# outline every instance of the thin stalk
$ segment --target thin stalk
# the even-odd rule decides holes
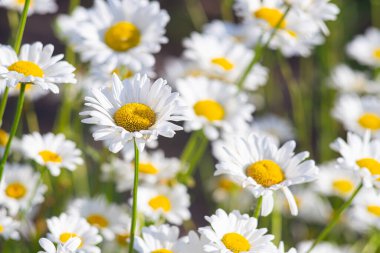
[[[362,188],[363,186],[362,182],[353,193],[349,199],[341,206],[335,214],[334,217],[327,227],[321,232],[310,248],[307,252],[308,253],[309,253],[314,249],[316,245],[324,239],[331,231],[338,222],[339,221],[341,216],[345,210],[349,207],[354,199]]]
[[[200,0],[186,0],[186,6],[190,17],[194,27],[198,30],[201,30],[203,25],[203,24],[207,23],[208,19],[204,9]]]
[[[6,145],[4,153],[2,158],[0,162],[0,183],[1,185],[4,168],[10,151],[12,141],[16,133],[21,116],[24,102],[25,94],[25,89],[26,85],[25,83],[21,83],[20,93],[19,96],[17,105],[16,112],[11,128],[8,141]]]
[[[268,39],[264,45],[261,45],[262,41],[262,36],[259,40],[254,50],[255,53],[253,58],[245,70],[240,78],[237,83],[237,87],[241,90],[243,87],[246,80],[248,76],[255,64],[256,64],[260,61],[263,56],[264,51],[268,48],[269,45],[279,28],[281,24],[285,19],[289,12],[291,8],[290,4],[285,11],[283,15],[274,28],[271,33]]]
[[[222,0],[221,7],[221,12],[223,20],[228,21],[233,21],[233,16],[232,5],[234,1],[232,0]]]
[[[24,105],[26,115],[26,119],[29,131],[30,132],[39,132],[39,124],[38,119],[34,106],[33,101],[26,99],[25,102],[25,107]]]
[[[257,201],[257,203],[254,211],[253,216],[254,217],[257,219],[259,219],[260,214],[262,206],[263,198],[264,197],[260,196]]]
[[[197,143],[199,132],[200,131],[194,131],[196,132],[192,132],[192,133],[186,144],[186,145],[181,155],[181,161],[182,167],[186,168],[186,165],[188,161],[190,156],[195,148]]]
[[[13,42],[15,38],[17,29],[19,24],[19,19],[17,11],[13,10],[9,10],[7,13],[8,22],[10,27],[11,33],[11,37],[10,41]]]
[[[135,233],[137,217],[137,199],[139,171],[139,151],[137,146],[136,139],[134,139],[134,143],[135,161],[135,169],[133,190],[132,217],[130,232],[129,252],[129,253],[133,253],[133,248]]]
[[[282,216],[280,211],[276,208],[275,207],[271,215],[272,234],[275,236],[274,243],[276,245],[278,245],[280,243],[282,235]]]
[[[3,114],[4,116],[5,109],[7,102],[8,95],[9,91],[9,87],[7,86],[6,86],[0,103],[0,127],[1,127],[3,122],[2,118],[3,120]]]
[[[379,14],[380,10],[380,0],[371,0],[371,12],[372,22],[372,26],[379,28],[380,26],[380,18],[378,14]]]

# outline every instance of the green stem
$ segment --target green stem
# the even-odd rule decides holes
[[[204,9],[201,2],[198,0],[186,0],[186,6],[190,17],[194,27],[198,30],[201,30],[203,25],[203,24],[207,23],[208,19]]]
[[[11,37],[10,41],[12,41],[13,42],[15,38],[17,29],[19,24],[19,19],[17,11],[11,10],[10,9],[7,13],[8,21],[10,27],[11,33]]]
[[[6,86],[1,100],[0,107],[0,127],[1,127],[3,122],[2,118],[3,120],[3,114],[4,116],[5,109],[7,102],[8,94],[9,92],[9,88],[10,87]]]
[[[331,231],[338,222],[339,221],[341,216],[345,210],[349,207],[354,199],[362,188],[363,186],[362,182],[353,193],[349,199],[341,206],[335,214],[332,220],[329,224],[319,235],[310,248],[307,252],[308,253],[309,253],[314,249],[316,245],[324,239]]]
[[[371,0],[371,10],[372,22],[372,26],[379,28],[380,28],[380,18],[378,14],[379,14],[380,8],[380,0]]]
[[[232,0],[222,0],[221,7],[221,12],[223,20],[228,21],[233,21],[233,16],[232,5],[234,1]]]
[[[271,216],[272,222],[272,233],[275,237],[274,242],[275,245],[277,245],[280,243],[282,234],[282,216],[280,211],[276,208],[274,208],[274,209]]]
[[[135,169],[133,190],[132,217],[130,232],[129,252],[129,253],[133,253],[133,246],[134,242],[135,232],[137,217],[137,199],[139,171],[139,151],[137,146],[136,139],[134,139],[134,143],[135,161]]]
[[[263,198],[261,195],[257,200],[257,202],[254,212],[253,216],[257,219],[259,219],[262,206]]]
[[[80,0],[70,0],[69,7],[69,14],[70,14],[74,11],[76,7],[80,5]]]
[[[39,126],[37,114],[36,114],[33,102],[27,99],[25,101],[25,107],[24,105],[26,115],[26,119],[29,131],[30,132],[39,132]]]
[[[262,41],[262,37],[261,36],[254,50],[255,53],[253,58],[245,70],[240,78],[237,83],[237,88],[238,86],[239,90],[243,89],[244,84],[247,78],[255,64],[256,64],[260,61],[263,56],[264,51],[267,49],[270,43],[274,37],[279,28],[281,24],[285,19],[289,12],[291,8],[291,6],[289,5],[280,19],[274,28],[271,32],[270,36],[264,45],[261,45]]]
[[[16,112],[11,128],[8,141],[6,145],[4,153],[2,158],[0,162],[0,185],[2,181],[2,177],[4,169],[10,150],[12,141],[16,133],[21,116],[25,95],[25,89],[26,85],[25,83],[21,83],[20,93],[19,96],[17,105]]]

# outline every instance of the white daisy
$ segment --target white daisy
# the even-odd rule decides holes
[[[162,185],[158,186],[139,186],[139,197],[137,201],[138,210],[144,214],[147,219],[154,221],[158,221],[162,217],[172,224],[180,225],[186,220],[190,219],[191,214],[189,210],[190,204],[190,197],[185,186],[180,184],[176,184],[170,188],[167,186]],[[130,202],[133,200],[131,198]]]
[[[0,59],[0,83],[3,82],[10,87],[14,87],[19,83],[26,83],[39,86],[43,89],[52,91],[54,93],[59,93],[58,84],[71,83],[77,83],[73,71],[74,73],[75,68],[67,62],[62,60],[64,56],[63,54],[53,56],[54,46],[50,44],[43,46],[41,42],[37,42],[32,44],[24,44],[21,48],[19,57],[11,47],[3,46],[0,47],[0,55],[3,55]]]
[[[372,134],[375,136],[380,136],[380,99],[376,96],[368,96],[360,97],[355,94],[342,94],[337,100],[332,111],[332,116],[337,120],[342,123],[345,129],[360,134],[364,134],[367,130],[371,130]]]
[[[179,238],[179,231],[178,227],[168,225],[164,224],[165,225],[144,227],[142,230],[142,234],[141,237],[137,237],[134,247],[137,252],[141,253],[162,252],[169,253],[169,252],[176,253],[182,252],[178,250]]]
[[[44,251],[40,251],[37,253],[74,253],[79,247],[81,243],[81,240],[77,237],[76,237],[69,239],[64,245],[60,243],[59,243],[57,249],[53,242],[45,238],[41,238],[39,241],[40,246],[42,247]]]
[[[89,124],[94,124],[98,127],[93,134],[94,140],[102,140],[107,142],[109,150],[115,153],[124,148],[133,149],[133,139],[135,139],[141,151],[144,147],[145,143],[155,139],[160,135],[170,138],[174,136],[175,132],[183,128],[168,121],[177,121],[184,120],[183,114],[184,108],[179,105],[179,93],[172,93],[171,88],[167,85],[165,80],[159,79],[152,84],[149,78],[145,75],[143,76],[137,75],[131,80],[126,79],[122,83],[116,74],[114,75],[112,89],[93,89],[93,97],[85,97],[86,102],[85,105],[92,109],[81,113],[82,116],[88,116],[81,122]]]
[[[337,165],[335,162],[328,162],[319,166],[320,170],[319,178],[312,185],[315,191],[320,193],[325,196],[337,196],[345,199],[350,197],[359,184],[360,180],[354,172],[355,171],[346,170]]]
[[[53,13],[57,12],[58,8],[58,6],[55,0],[31,0],[29,6],[28,15],[35,14],[42,14]],[[24,8],[25,0],[0,0],[0,7],[4,7],[10,10],[16,10],[20,12],[22,12],[23,8]]]
[[[103,197],[97,197],[92,199],[84,198],[75,200],[69,204],[68,213],[73,215],[77,215],[82,217],[86,219],[89,224],[98,228],[106,240],[113,240],[115,237],[115,232],[120,226],[120,224],[126,224],[129,218],[126,212],[120,207],[114,204],[108,204]]]
[[[23,136],[22,141],[22,151],[26,157],[33,160],[39,164],[47,167],[53,176],[58,176],[63,168],[73,171],[80,165],[83,163],[83,159],[81,157],[81,151],[76,148],[76,144],[72,141],[66,140],[63,134],[54,135],[53,133],[49,133],[42,135],[37,132],[27,135]]]
[[[351,170],[361,177],[364,186],[369,187],[373,187],[380,188],[380,181],[378,180],[380,177],[380,139],[370,140],[370,133],[368,132],[362,137],[353,133],[349,132],[347,134],[347,142],[341,138],[339,138],[331,144],[331,148],[340,154],[340,156],[337,160],[338,164],[344,169]]]
[[[327,242],[321,242],[316,245],[316,247],[309,253],[327,253],[325,252],[334,253],[353,253],[350,249],[346,247],[338,246],[334,244]],[[307,253],[312,244],[312,242],[308,241],[303,242],[299,243],[298,248],[297,246],[298,253]]]
[[[20,226],[20,222],[16,220],[10,216],[7,215],[7,212],[5,208],[0,208],[0,238],[4,238],[6,240],[11,239],[15,240],[19,240],[20,238],[19,230]]]
[[[198,69],[198,75],[205,76],[211,79],[216,79],[228,83],[236,84],[254,56],[254,52],[243,45],[227,37],[221,40],[217,37],[205,34],[192,33],[190,38],[184,40],[185,51],[184,52],[184,57],[194,63]],[[268,76],[268,70],[260,64],[256,64],[248,76],[244,87],[249,90],[255,90],[266,83]]]
[[[5,167],[2,183],[0,186],[0,203],[9,209],[12,216],[16,215],[20,210],[30,210],[34,206],[39,204],[43,202],[44,198],[43,194],[47,191],[47,187],[40,182],[41,175],[33,170],[30,166],[26,165],[14,164],[7,164]]]
[[[217,80],[212,80],[202,77],[196,78],[192,78],[179,79],[177,83],[177,88],[184,100],[187,106],[192,109],[188,111],[189,121],[185,122],[184,127],[186,131],[193,131],[203,129],[204,133],[208,139],[213,140],[217,139],[219,136],[219,131],[227,132],[229,133],[236,132],[247,126],[248,121],[252,119],[252,114],[255,109],[253,105],[247,103],[247,98],[246,94],[238,93],[236,86],[227,85]]]
[[[376,68],[380,66],[380,30],[376,28],[372,27],[366,31],[364,35],[359,35],[355,37],[353,41],[348,44],[346,50],[348,55],[352,58],[356,60],[361,64]]]
[[[368,74],[364,72],[352,70],[348,65],[341,64],[333,69],[331,76],[331,86],[340,92],[344,92],[349,93],[347,92],[360,93],[372,93],[376,92],[376,93],[380,91],[380,85],[376,84],[374,81],[370,80]]]
[[[169,17],[166,11],[160,9],[159,2],[150,2],[146,0],[110,0],[106,1],[102,0],[96,0],[92,8],[85,10],[80,8],[81,13],[73,17],[71,29],[65,32],[69,37],[69,42],[74,45],[75,50],[81,55],[82,60],[86,61],[90,61],[94,64],[99,64],[124,65],[133,66],[141,69],[141,66],[152,66],[155,61],[152,54],[159,51],[162,43],[166,43],[167,39],[164,35],[165,31],[165,27],[169,20]]]
[[[246,214],[241,215],[239,211],[234,211],[228,214],[221,209],[218,209],[215,215],[205,218],[210,224],[210,226],[201,228],[199,229],[200,233],[206,237],[210,241],[203,247],[205,252],[223,252],[227,253],[244,252],[263,252],[267,253],[276,252],[276,247],[270,242],[274,239],[274,235],[266,235],[267,231],[265,228],[259,229],[257,227],[257,219],[250,217]]]
[[[63,213],[58,217],[53,217],[47,220],[48,231],[49,229],[48,238],[56,243],[61,243],[65,245],[68,243],[71,238],[80,238],[80,243],[79,247],[76,252],[79,253],[101,253],[100,249],[96,245],[102,241],[102,237],[98,233],[98,229],[90,225],[85,219],[80,217],[76,215],[68,215]]]
[[[265,137],[261,137],[251,134],[248,138],[236,137],[234,142],[226,143],[224,157],[216,167],[215,175],[228,174],[238,183],[244,187],[248,188],[256,198],[263,196],[263,205],[261,211],[263,216],[270,214],[274,206],[272,193],[281,189],[289,202],[292,215],[298,215],[298,209],[294,197],[288,187],[292,185],[305,183],[315,180],[319,171],[313,160],[304,160],[309,157],[309,152],[303,152],[295,155],[294,150],[297,144],[292,140],[279,147],[269,139]]]

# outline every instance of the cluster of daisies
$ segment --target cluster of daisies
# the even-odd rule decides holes
[[[78,6],[68,15],[58,15],[55,26],[58,37],[81,59],[79,63],[65,61],[63,54],[55,55],[53,45],[38,42],[23,45],[17,50],[8,45],[0,45],[0,88],[3,98],[25,92],[26,102],[30,104],[51,93],[63,93],[63,108],[72,112],[75,118],[87,125],[95,141],[100,141],[105,149],[94,149],[95,144],[83,137],[81,131],[72,131],[69,138],[55,129],[45,135],[28,128],[30,133],[13,138],[11,131],[0,130],[0,155],[8,160],[0,179],[0,249],[7,250],[9,241],[18,240],[29,242],[37,239],[44,253],[81,253],[116,252],[163,253],[210,252],[241,253],[310,253],[327,252],[361,252],[349,245],[324,242],[314,245],[309,226],[326,227],[333,219],[337,204],[351,204],[341,220],[347,238],[371,234],[373,230],[380,229],[380,138],[380,103],[376,81],[376,71],[380,63],[380,31],[372,28],[347,46],[348,55],[369,68],[368,73],[356,71],[345,65],[338,66],[332,74],[331,83],[338,91],[338,98],[332,114],[348,131],[346,140],[339,138],[330,145],[339,155],[338,159],[316,166],[308,152],[297,152],[293,128],[287,120],[270,113],[253,118],[253,113],[263,108],[258,90],[268,82],[269,69],[256,60],[262,50],[276,50],[284,57],[309,56],[315,47],[322,44],[329,33],[326,22],[336,20],[339,8],[328,0],[237,0],[232,7],[240,23],[216,20],[204,25],[201,32],[194,32],[183,40],[184,53],[181,57],[167,60],[160,79],[155,71],[155,55],[168,40],[165,34],[170,17],[157,1],[139,0],[96,0],[90,8]],[[167,156],[159,147],[159,139],[174,137],[175,133],[183,130],[192,134],[180,158]],[[198,190],[210,199],[203,200],[220,207],[208,211],[215,214],[205,217],[206,222],[197,220],[197,205],[190,213],[191,191],[195,200],[199,195]],[[278,215],[292,219],[295,215],[305,221],[281,232],[264,228],[270,224],[265,217],[272,216],[272,228]],[[58,10],[54,0],[32,0],[28,14],[54,13]],[[11,12],[23,10],[26,1],[0,0],[0,4]],[[74,189],[76,184],[87,185],[95,192],[80,193]],[[76,100],[85,102],[75,109]],[[201,177],[201,184],[194,180],[194,176]],[[210,145],[213,157],[207,156]],[[197,228],[198,222],[206,226]]]

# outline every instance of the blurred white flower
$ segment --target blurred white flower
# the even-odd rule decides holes
[[[360,63],[367,66],[371,67],[376,68],[380,66],[380,30],[376,28],[371,27],[366,31],[364,35],[359,35],[355,37],[353,41],[348,44],[346,50],[348,55]]]
[[[57,6],[56,0],[31,0],[29,5],[28,14],[28,15],[37,14],[44,14],[53,13],[57,12],[58,8],[58,4]],[[0,7],[4,7],[9,10],[15,10],[19,12],[22,12],[23,8],[24,8],[25,0],[0,0]]]

